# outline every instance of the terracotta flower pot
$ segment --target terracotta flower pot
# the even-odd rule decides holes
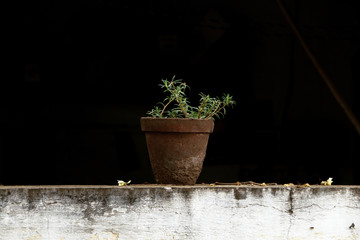
[[[214,125],[214,121],[210,119],[197,119],[175,118],[169,118],[165,119],[159,118],[144,117],[140,119],[141,129],[145,133],[148,151],[153,173],[157,183],[162,184],[176,184],[191,185],[195,184],[201,172],[206,152],[209,136],[213,131]]]

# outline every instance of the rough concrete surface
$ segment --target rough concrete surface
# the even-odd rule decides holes
[[[197,185],[193,187],[156,185],[131,185],[126,187],[108,186],[0,186],[0,240],[82,240],[163,239],[214,239],[269,240],[273,239],[290,240],[310,239],[339,240],[360,240],[360,186],[315,186],[303,188],[276,186],[267,187],[253,186],[221,186]]]

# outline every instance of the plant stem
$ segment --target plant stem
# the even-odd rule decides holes
[[[215,101],[209,110],[208,110],[204,116],[206,117],[204,117],[205,119],[209,118],[209,117],[213,111],[212,109],[213,109],[216,103]]]
[[[216,109],[212,112],[213,113],[208,116],[209,118],[213,116],[217,113],[221,111],[226,105],[227,107],[227,104],[225,104],[220,108],[218,110],[219,105],[220,107],[221,101],[217,107],[217,109]]]
[[[176,88],[173,83],[172,81],[171,84],[173,86],[175,94],[176,101],[178,102],[183,113],[186,119],[187,117],[186,111],[185,111],[183,106],[179,98],[178,91],[177,93]]]
[[[199,110],[197,118],[199,119],[202,111],[203,111],[204,108],[207,101],[207,99],[205,99],[202,103],[200,107],[200,110]]]
[[[168,103],[165,105],[160,114],[160,116],[162,116],[166,108],[174,99],[173,97],[172,99],[170,99]]]

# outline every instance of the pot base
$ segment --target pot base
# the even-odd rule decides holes
[[[190,185],[195,184],[201,172],[206,151],[209,134],[181,134],[177,133],[175,134],[167,133],[169,134],[157,133],[147,133],[146,136],[147,145],[152,168],[156,182],[160,184],[181,184]]]

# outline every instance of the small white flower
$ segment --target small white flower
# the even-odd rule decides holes
[[[329,186],[332,185],[333,181],[331,180],[334,178],[329,178],[328,180],[324,181],[321,182],[321,185]]]
[[[130,184],[131,182],[131,180],[130,180],[127,182],[125,182],[121,180],[117,180],[119,186],[126,186]]]

